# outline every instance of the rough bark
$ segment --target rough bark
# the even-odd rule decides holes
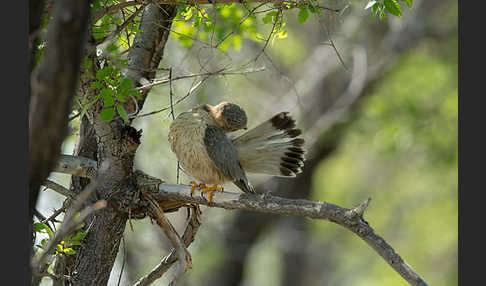
[[[96,165],[97,155],[97,144],[94,130],[87,117],[83,117],[81,120],[79,135],[78,140],[73,155],[80,156],[84,158],[92,159],[93,161],[83,166],[89,166]],[[56,258],[54,273],[71,276],[74,271],[76,256],[69,255],[61,256]],[[72,176],[71,180],[70,191],[73,195],[79,194],[91,181],[89,178],[78,176]],[[69,285],[69,282],[63,279],[55,279],[53,282],[53,286],[60,286]],[[75,170],[78,169],[76,173],[80,174],[78,166],[73,167],[72,161],[66,164]],[[93,173],[85,171],[80,172],[84,174],[91,174]],[[77,162],[81,164],[81,161]]]
[[[109,122],[103,122],[99,115],[100,105],[95,105],[86,113],[89,120],[83,119],[81,131],[76,153],[97,161],[98,176],[103,168],[103,183],[99,186],[95,195],[91,201],[104,198],[108,200],[108,206],[85,221],[84,229],[89,228],[89,232],[83,241],[83,245],[74,256],[59,263],[59,271],[70,276],[72,280],[57,283],[72,285],[106,285],[110,276],[127,220],[130,215],[145,217],[145,213],[140,214],[134,209],[139,195],[136,179],[133,173],[133,158],[139,143],[140,133],[123,122],[120,118],[116,118]],[[162,6],[151,4],[144,9],[140,26],[141,31],[137,34],[133,47],[130,52],[130,60],[127,70],[135,71],[127,74],[140,86],[140,79],[151,80],[155,75],[154,69],[159,65],[168,36],[171,23],[177,9],[173,6]],[[78,194],[86,185],[89,178],[73,178],[71,190]],[[138,102],[138,108],[142,108],[145,97],[149,90],[144,90],[143,99]],[[81,81],[83,86],[89,86],[89,79],[83,77]],[[127,105],[126,109],[131,113],[136,107]],[[96,64],[91,66],[96,69]]]

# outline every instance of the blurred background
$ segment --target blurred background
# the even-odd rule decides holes
[[[224,68],[237,73],[220,76],[199,76],[174,81],[172,85],[175,115],[201,103],[216,104],[223,100],[236,103],[246,110],[250,129],[280,111],[289,111],[297,120],[297,126],[303,130],[307,151],[304,172],[294,179],[249,175],[258,192],[293,198],[304,198],[329,202],[345,207],[352,207],[371,197],[372,201],[363,218],[431,285],[457,285],[458,192],[457,137],[458,97],[458,48],[457,1],[415,0],[412,9],[403,9],[403,18],[389,16],[381,21],[372,19],[364,1],[349,1],[345,9],[331,17],[326,11],[319,17],[312,16],[303,24],[298,23],[298,11],[286,12],[286,36],[269,42],[265,53],[261,53],[264,43],[241,37],[223,51],[205,46],[203,42],[193,41],[190,46],[174,37],[169,40],[161,67],[173,67],[173,77],[217,71]],[[251,286],[330,285],[408,285],[387,263],[357,236],[332,222],[203,207],[202,225],[190,249],[194,267],[187,275],[184,285],[232,285]],[[156,113],[170,104],[168,84],[153,87],[140,115],[134,122],[135,129],[143,129],[142,143],[136,154],[136,168],[171,183],[177,180],[177,161],[167,142],[168,128],[172,120],[169,108]],[[133,232],[128,224],[109,285],[116,285],[123,265],[121,285],[129,285],[150,271],[169,252],[170,244],[159,228],[147,219],[132,222]],[[62,204],[62,197],[51,191],[44,191],[40,195],[39,208],[47,213]],[[179,231],[184,230],[187,211],[183,209],[168,216]],[[71,155],[75,142],[78,122],[73,121],[73,135],[64,143],[64,152]],[[68,187],[70,181],[68,175],[52,174],[51,179]],[[152,285],[167,285],[173,275],[170,271]],[[343,1],[325,1],[328,7],[343,9]],[[192,179],[181,172],[179,182],[186,184]],[[272,25],[266,25],[260,33],[268,33]],[[238,191],[229,183],[224,189]],[[162,70],[160,77],[168,75]]]

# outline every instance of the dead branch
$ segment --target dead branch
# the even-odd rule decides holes
[[[160,263],[149,273],[138,280],[133,286],[144,286],[149,285],[164,275],[167,271],[177,260],[177,253],[176,249],[172,249],[170,253],[162,259]],[[182,240],[186,248],[194,241],[197,232],[201,224],[200,217],[200,209],[196,206],[192,206],[193,211],[190,216],[182,238]]]
[[[181,280],[186,270],[192,268],[192,260],[191,256],[174,227],[170,223],[166,217],[163,211],[158,204],[150,195],[146,195],[146,199],[148,200],[149,204],[150,213],[155,219],[157,223],[162,229],[167,237],[174,247],[178,263],[179,262],[175,277],[172,282],[175,283]]]
[[[424,286],[428,284],[420,275],[416,273],[384,239],[376,233],[370,225],[363,218],[363,214],[371,199],[369,199],[355,207],[349,209],[325,202],[304,200],[295,200],[283,198],[266,194],[258,195],[242,193],[218,192],[214,194],[212,203],[208,203],[206,199],[198,195],[192,197],[190,191],[191,187],[187,185],[179,185],[162,183],[157,190],[154,189],[152,195],[156,200],[174,200],[179,202],[201,204],[213,207],[218,207],[228,209],[235,209],[246,210],[290,216],[302,216],[310,218],[326,220],[340,225],[356,234],[375,250],[385,261],[411,285],[418,286]]]
[[[251,73],[260,72],[265,70],[265,67],[261,67],[256,69],[249,69],[241,71],[231,70],[222,69],[217,71],[211,72],[191,74],[188,74],[170,78],[154,79],[151,83],[141,86],[133,89],[135,90],[141,90],[153,87],[154,86],[166,83],[173,81],[184,79],[198,77],[211,76],[215,76],[238,75],[243,75]]]
[[[73,197],[72,193],[66,188],[63,186],[55,182],[48,180],[47,180],[42,184],[46,187],[66,197],[71,198]]]

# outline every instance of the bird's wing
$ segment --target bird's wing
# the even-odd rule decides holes
[[[238,158],[237,150],[229,138],[218,128],[214,126],[208,126],[205,131],[204,143],[209,156],[216,166],[226,177],[231,179],[237,186],[245,192],[249,192],[253,193],[254,189],[248,181],[244,171]]]
[[[249,173],[259,173],[287,177],[293,177],[302,172],[302,167],[304,164],[304,157],[305,151],[303,147],[304,139],[299,137],[301,130],[296,128],[295,120],[290,116],[288,112],[282,112],[232,140],[235,147],[244,170]]]

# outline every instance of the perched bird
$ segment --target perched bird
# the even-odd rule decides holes
[[[173,152],[175,153],[183,169],[201,183],[191,182],[192,186],[191,193],[198,187],[203,194],[208,193],[208,201],[212,200],[213,191],[222,191],[222,184],[231,181],[243,191],[252,194],[255,190],[247,178],[246,173],[262,173],[276,176],[293,177],[302,171],[305,150],[303,149],[304,139],[297,137],[301,134],[301,130],[295,128],[295,120],[289,116],[288,112],[282,112],[239,136],[234,138],[229,137],[228,133],[242,129],[247,129],[247,117],[245,111],[237,105],[229,102],[222,102],[215,106],[204,104],[193,108],[189,111],[181,113],[171,124],[168,138]]]

